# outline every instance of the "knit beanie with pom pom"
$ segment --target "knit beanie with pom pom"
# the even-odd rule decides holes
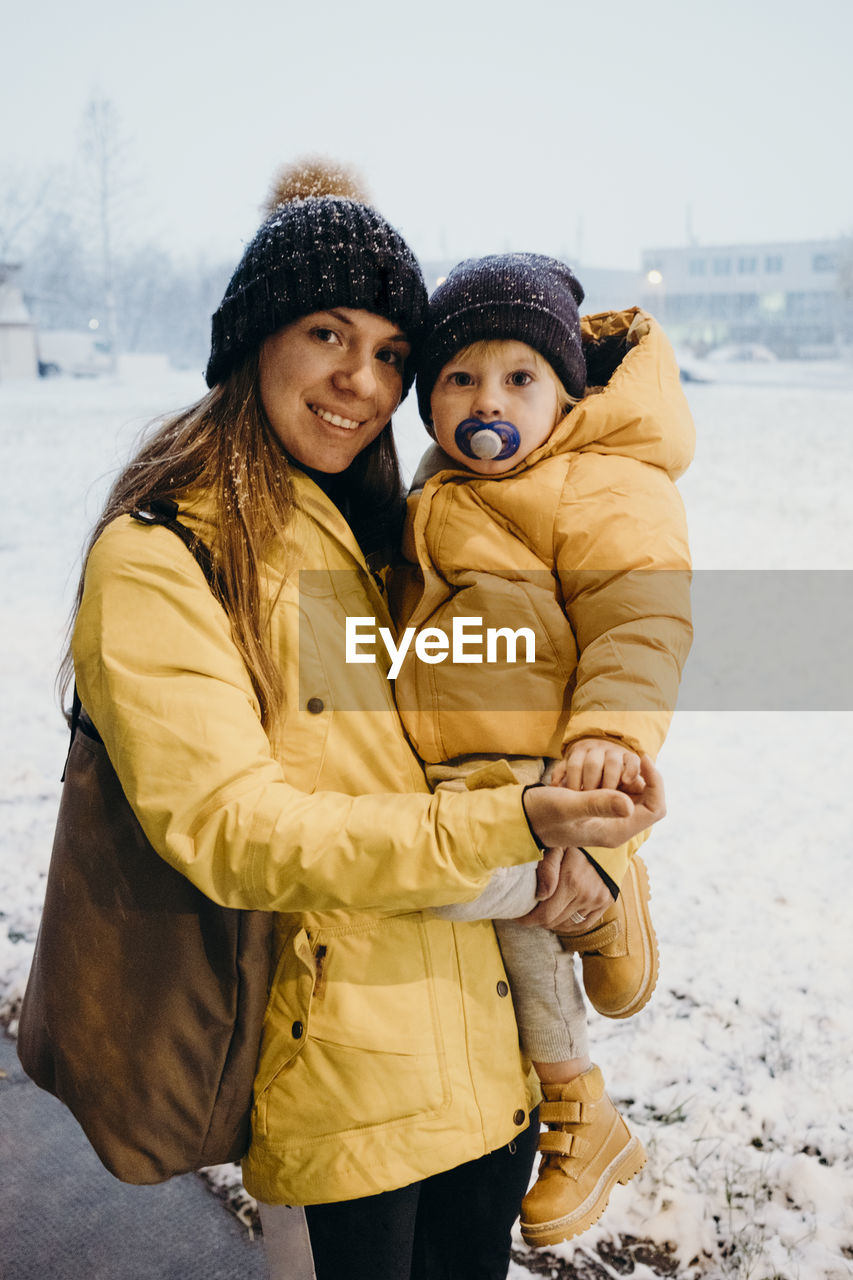
[[[412,345],[414,357],[405,361],[403,394],[407,394],[414,376],[415,354],[426,320],[427,296],[420,267],[403,238],[367,202],[352,172],[330,162],[315,159],[298,161],[281,172],[266,205],[268,215],[247,248],[212,319],[211,354],[205,375],[210,388],[224,380],[244,356],[258,348],[265,338],[304,315],[339,307],[366,310],[399,325]]]

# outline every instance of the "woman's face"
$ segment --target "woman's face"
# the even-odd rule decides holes
[[[297,462],[321,472],[338,473],[346,469],[357,455],[378,436],[391,417],[401,398],[403,364],[411,349],[399,327],[384,318],[363,310],[342,307],[306,315],[267,338],[261,347],[259,365],[260,393],[265,412],[280,443]]]

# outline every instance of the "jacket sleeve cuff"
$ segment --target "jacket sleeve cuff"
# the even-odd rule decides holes
[[[540,860],[543,848],[535,837],[523,804],[524,788],[516,784],[465,793],[465,798],[468,808],[472,847],[489,870],[499,867]],[[448,799],[457,793],[447,793]]]
[[[530,789],[546,785],[540,782],[526,785],[523,789],[522,794],[522,808],[530,834],[535,843],[537,848],[541,853],[545,852],[547,847],[540,839],[534,830],[528,814],[525,802],[525,796]]]
[[[645,841],[650,833],[650,828],[624,844],[615,848],[595,847],[589,846],[581,850],[598,872],[609,888],[615,899],[618,895],[619,889],[627,870],[630,860]]]
[[[585,847],[578,846],[580,850],[602,879],[615,901],[618,897],[619,893],[619,886]]]

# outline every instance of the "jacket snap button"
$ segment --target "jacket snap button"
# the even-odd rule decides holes
[[[294,1039],[299,1039],[302,1037],[304,1028],[302,1022],[297,1020],[292,1025],[292,1035]]]
[[[324,709],[324,704],[323,700],[317,697],[311,697],[307,703],[307,709],[310,714],[320,714]]]
[[[516,1126],[520,1126],[525,1122],[526,1114],[524,1110],[519,1109],[514,1112],[513,1118],[513,1122]]]
[[[508,984],[502,980],[497,983],[497,992],[500,997],[506,997],[509,992]]]

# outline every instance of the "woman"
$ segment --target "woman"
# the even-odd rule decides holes
[[[306,194],[290,183],[246,250],[214,319],[207,397],[162,425],[120,476],[90,543],[72,645],[76,686],[147,836],[159,853],[218,903],[279,911],[275,967],[257,1074],[251,1145],[243,1168],[247,1188],[267,1206],[306,1205],[317,1276],[506,1275],[510,1226],[526,1185],[537,1138],[512,1009],[491,923],[455,926],[421,913],[424,907],[476,896],[492,869],[534,860],[543,844],[619,843],[663,814],[654,771],[641,803],[609,792],[590,798],[548,788],[511,788],[431,797],[397,718],[384,663],[345,662],[345,618],[361,616],[391,628],[380,577],[400,518],[400,482],[389,419],[410,382],[427,299],[417,264],[399,235],[369,206],[346,196]],[[192,556],[170,531],[137,523],[126,513],[163,495],[178,500],[181,520],[210,548],[220,583],[216,599]],[[275,1245],[286,1210],[263,1210],[275,1274],[298,1276],[292,1235]],[[564,884],[543,908],[546,921],[571,914],[578,890]]]

